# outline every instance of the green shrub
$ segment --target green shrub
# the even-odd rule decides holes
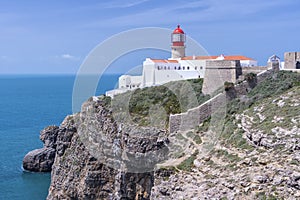
[[[193,141],[197,144],[201,144],[202,142],[202,140],[200,136],[199,135],[195,135],[193,139]]]
[[[196,159],[199,152],[197,151],[199,150],[196,151],[189,157],[179,164],[177,167],[179,170],[187,171],[191,171],[191,170],[194,165],[193,163],[195,159]]]
[[[227,82],[224,83],[224,87],[225,91],[229,91],[230,89],[234,88],[234,83],[230,82],[225,81]]]
[[[250,81],[256,78],[257,76],[257,74],[252,72],[245,75],[245,80]]]
[[[149,118],[151,109],[154,106],[158,107],[160,111],[165,112],[164,117],[159,113],[153,113],[158,116],[152,116],[165,124],[161,124],[166,127],[168,125],[169,115],[179,113],[185,112],[189,109],[197,106],[209,99],[209,95],[202,95],[202,89],[203,79],[190,79],[192,80],[176,81],[167,83],[163,85],[134,90],[118,95],[117,94],[113,100],[114,110],[115,114],[122,112],[128,108],[129,108],[129,113],[134,122],[140,125],[145,126],[150,125],[151,122]]]

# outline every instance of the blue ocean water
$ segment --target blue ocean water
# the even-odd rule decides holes
[[[50,181],[50,173],[36,173],[24,172],[21,167],[24,155],[29,151],[37,148],[41,148],[43,144],[39,139],[39,132],[45,127],[49,125],[59,125],[67,114],[72,114],[72,93],[75,76],[22,76],[9,75],[5,76],[0,76],[0,150],[0,200],[4,199],[17,200],[41,200],[46,198]],[[104,75],[101,79],[96,94],[103,94],[106,90],[113,89],[117,81],[119,75]]]

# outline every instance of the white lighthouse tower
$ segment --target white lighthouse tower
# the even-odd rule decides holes
[[[185,41],[186,39],[184,31],[180,28],[180,25],[178,25],[176,29],[175,29],[171,35],[171,39],[172,45],[171,47],[172,51],[172,57],[170,58],[175,59],[185,57]]]

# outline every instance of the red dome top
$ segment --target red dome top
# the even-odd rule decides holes
[[[173,31],[173,34],[184,34],[184,32],[180,27],[180,25],[176,26],[178,27]]]

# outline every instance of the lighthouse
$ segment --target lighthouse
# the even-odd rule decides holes
[[[180,28],[180,25],[178,25],[176,29],[175,29],[171,35],[171,39],[172,45],[171,47],[172,51],[172,57],[170,58],[175,59],[185,57],[185,41],[186,39],[184,31]]]

